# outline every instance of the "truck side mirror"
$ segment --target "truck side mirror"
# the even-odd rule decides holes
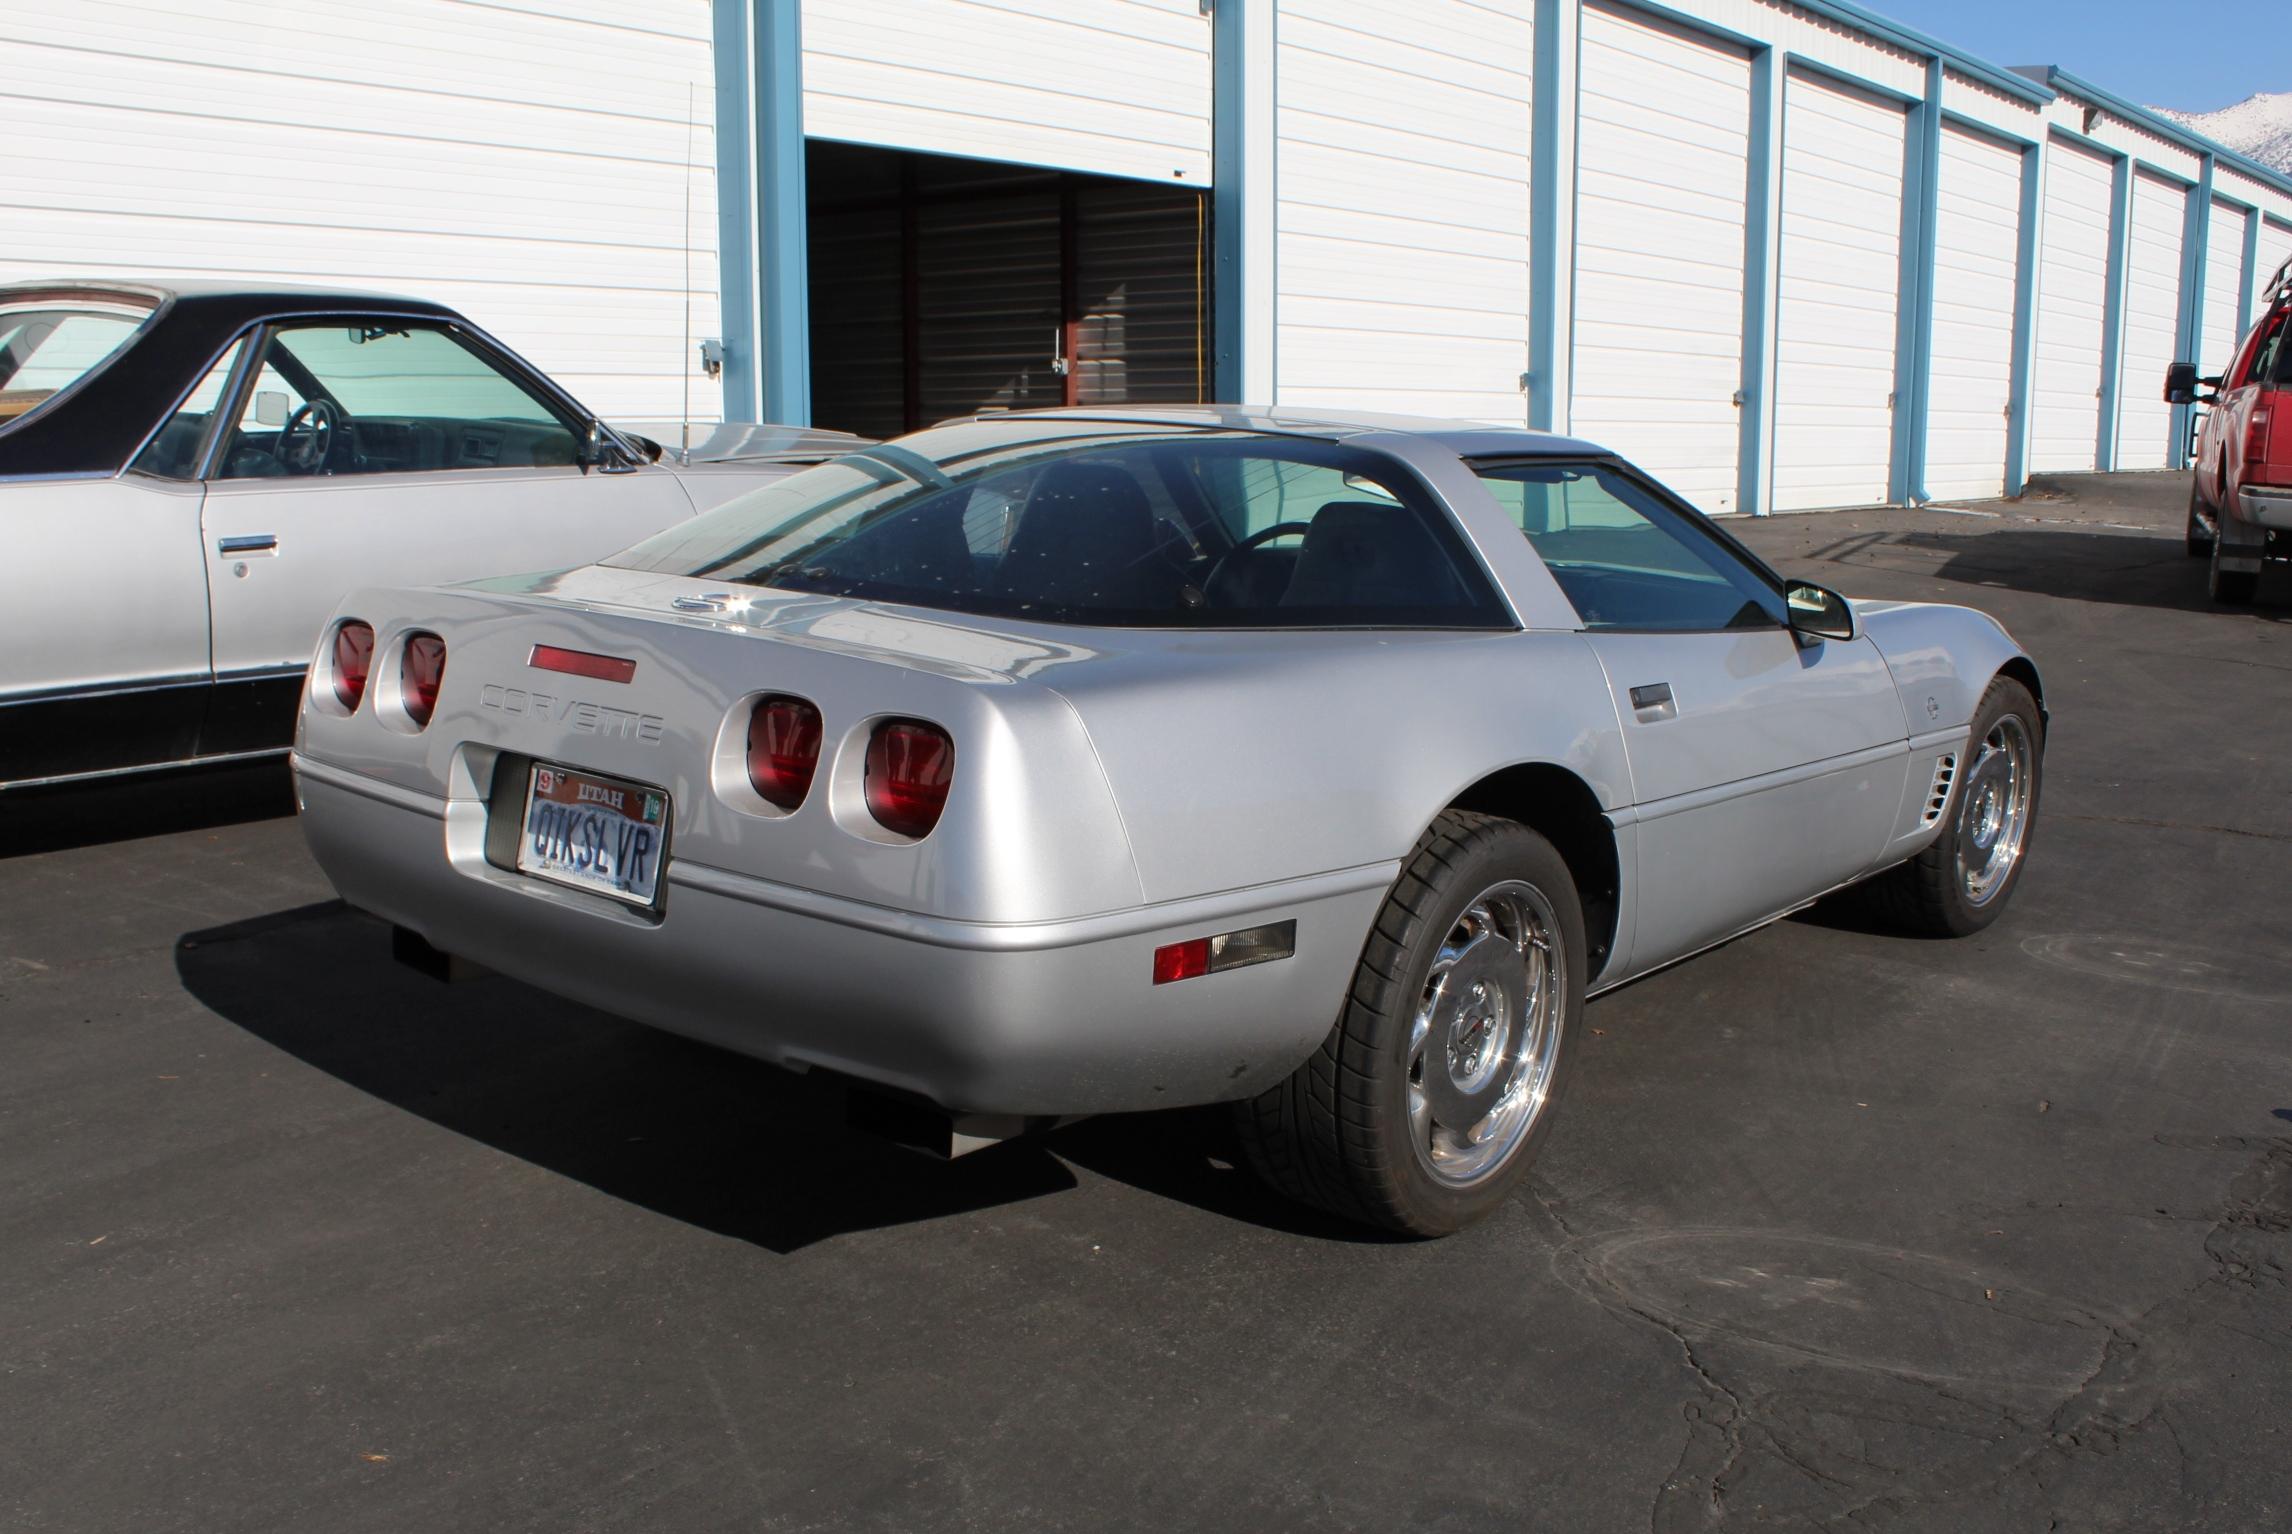
[[[2197,371],[2194,362],[2176,361],[2168,367],[2165,381],[2164,398],[2167,403],[2178,405],[2192,404],[2196,402]]]

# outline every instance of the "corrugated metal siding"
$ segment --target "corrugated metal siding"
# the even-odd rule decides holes
[[[696,338],[718,331],[710,25],[708,0],[659,0],[640,9],[592,0],[540,0],[521,8],[422,0],[307,0],[290,11],[258,0],[74,0],[70,5],[0,9],[0,207],[0,280],[52,274],[190,276],[355,285],[413,293],[459,306],[602,413],[627,418],[676,418],[689,383],[695,417],[716,418],[720,394],[697,370]]]
[[[1075,192],[1074,283],[1077,304],[1076,395],[1082,405],[1198,401],[1210,392],[1207,334],[1206,208],[1197,193],[1141,184],[1101,184]]]
[[[1878,503],[1888,498],[1891,455],[1906,119],[1900,105],[1795,73],[1786,83],[1775,395],[1775,452],[1772,505],[1781,510]]]
[[[1741,381],[1744,323],[1745,202],[1748,180],[1750,69],[1748,56],[1671,25],[1588,5],[1581,21],[1572,430],[1629,455],[1708,512],[1736,510],[1742,422],[1734,398]]]
[[[1941,138],[1925,489],[1934,498],[1992,497],[2003,494],[2012,386],[2022,159],[2020,150],[1946,124]]]
[[[2292,259],[2292,225],[2265,219],[2258,242],[2259,261],[2255,281],[2255,305],[2259,303],[2266,286],[2288,259]]]
[[[1211,23],[1196,0],[803,0],[804,131],[814,137],[1204,186],[1210,184]]]
[[[2240,337],[2238,321],[2246,235],[2250,215],[2243,209],[2215,200],[2210,210],[2198,362],[2200,376],[2218,375],[2229,365]]]
[[[1282,404],[1362,406],[1521,424],[1526,416],[1519,378],[1527,367],[1531,15],[1529,0],[1431,8],[1394,6],[1375,0],[1281,0],[1277,18],[1277,395]]]
[[[2171,439],[2172,407],[2162,400],[2164,373],[2178,355],[2184,227],[2188,193],[2183,187],[2141,170],[2134,179],[2124,315],[2123,372],[2118,394],[2119,410],[2117,468],[2126,469],[2177,467],[2181,458]]]
[[[2089,471],[2095,466],[2098,446],[2111,227],[2113,166],[2105,157],[2057,139],[2048,146],[2042,222],[2038,314],[2035,348],[2030,466],[2035,471]]]

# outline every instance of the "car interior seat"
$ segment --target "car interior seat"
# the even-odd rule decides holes
[[[1314,515],[1298,553],[1296,570],[1281,604],[1286,607],[1336,607],[1357,608],[1440,607],[1458,605],[1464,595],[1447,556],[1421,518],[1408,508],[1388,502],[1332,501]]]

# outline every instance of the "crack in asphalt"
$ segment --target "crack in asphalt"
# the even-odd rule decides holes
[[[2121,1322],[2076,1305],[2057,1323],[2101,1333],[2099,1359],[2047,1411],[2029,1412],[1902,1371],[1842,1358],[1836,1366],[1868,1369],[1931,1400],[1938,1410],[1894,1409],[1863,1392],[1834,1398],[1795,1367],[1776,1389],[1754,1389],[1698,1345],[1697,1327],[1668,1318],[1593,1275],[1562,1197],[1536,1187],[1534,1199],[1565,1236],[1569,1260],[1581,1264],[1582,1290],[1620,1323],[1645,1325],[1669,1340],[1698,1396],[1681,1407],[1686,1433],[1676,1459],[1652,1492],[1648,1517],[1649,1534],[1679,1534],[1740,1521],[1766,1527],[1872,1530],[1898,1524],[1945,1502],[2025,1503],[2052,1528],[2081,1526],[2078,1512],[2059,1505],[2067,1476],[2081,1464],[2118,1457],[2140,1442],[2161,1449],[2180,1511],[2173,1526],[2204,1527],[2212,1511],[2191,1474],[2191,1454],[2173,1417],[2174,1382],[2159,1346],[2209,1327],[2253,1337],[2218,1308],[2229,1295],[2281,1289],[2292,1275],[2292,1138],[2223,1137],[2217,1148],[2256,1153],[2209,1216],[2210,1225],[2200,1246],[2205,1269],[2196,1280]],[[1968,1457],[1911,1456],[1903,1467],[1873,1456],[1870,1433],[1890,1429],[1914,1435],[1944,1434],[1967,1447]],[[1763,1462],[1833,1505],[1793,1509],[1737,1498]],[[2254,1339],[2285,1348],[2282,1336]]]

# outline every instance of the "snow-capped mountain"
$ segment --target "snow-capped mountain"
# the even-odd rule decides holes
[[[2210,113],[2193,113],[2157,108],[2161,115],[2284,173],[2292,174],[2292,92],[2257,94],[2242,102]]]

